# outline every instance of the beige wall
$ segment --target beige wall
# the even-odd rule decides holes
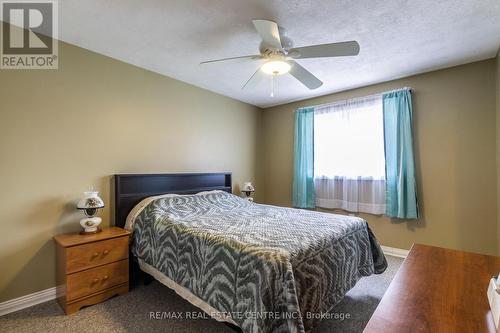
[[[76,201],[89,186],[94,185],[101,192],[107,206],[101,213],[105,225],[109,224],[110,191],[111,175],[116,173],[187,172],[232,171],[235,186],[247,180],[256,181],[257,143],[262,111],[257,108],[79,48],[60,43],[60,70],[40,71],[0,70],[0,184],[2,192],[0,206],[0,302],[54,286],[54,247],[51,238],[56,233],[79,229],[78,221],[81,216],[75,209]]]
[[[364,214],[379,240],[383,245],[407,249],[415,242],[495,255],[497,249],[496,200],[495,95],[495,60],[488,60],[352,90],[344,92],[266,109],[263,114],[263,152],[262,159],[263,179],[265,186],[265,203],[290,206],[293,168],[293,111],[299,107],[318,104],[381,92],[406,86],[414,88],[414,117],[416,160],[419,196],[423,218],[417,221],[401,221]]]

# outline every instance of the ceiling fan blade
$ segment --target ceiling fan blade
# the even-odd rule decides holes
[[[347,42],[334,43],[326,44],[314,45],[302,47],[294,48],[290,49],[288,55],[289,56],[295,59],[311,58],[326,57],[353,56],[359,54],[360,49],[359,44],[355,41],[349,41]]]
[[[279,30],[277,23],[272,21],[260,19],[254,19],[253,22],[254,26],[264,42],[269,45],[282,50],[282,47]]]
[[[241,89],[250,89],[254,88],[261,82],[263,78],[263,74],[261,72],[261,65],[256,71],[247,81],[242,87]]]
[[[291,66],[289,73],[293,76],[304,85],[311,90],[318,88],[324,83],[321,81],[306,69],[296,62],[292,60],[286,62],[288,62]]]
[[[259,60],[264,58],[260,55],[249,55],[247,56],[243,56],[227,58],[220,59],[207,61],[201,62],[200,65],[210,64],[224,62],[230,62],[237,63],[255,60]]]

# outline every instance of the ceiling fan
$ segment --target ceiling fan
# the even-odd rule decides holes
[[[353,56],[359,54],[359,44],[355,41],[351,41],[307,46],[294,48],[292,40],[287,35],[286,30],[273,21],[261,19],[254,19],[253,23],[262,40],[259,48],[260,54],[234,57],[202,62],[201,65],[225,62],[265,61],[241,88],[246,89],[255,87],[263,78],[260,72],[270,75],[272,87],[271,96],[274,94],[274,77],[283,74],[289,73],[305,86],[311,90],[318,88],[324,83],[294,60],[297,59],[346,56]]]

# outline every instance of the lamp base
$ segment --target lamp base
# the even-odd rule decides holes
[[[81,235],[85,235],[96,234],[102,232],[102,229],[98,228],[97,227],[95,231],[88,231],[88,232],[84,230],[79,233]]]
[[[102,220],[100,217],[86,217],[80,220],[80,224],[84,229],[83,234],[93,234],[97,233],[101,231],[98,227]]]

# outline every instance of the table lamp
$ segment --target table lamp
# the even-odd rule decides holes
[[[77,208],[84,211],[85,217],[80,220],[80,225],[85,229],[79,234],[92,234],[97,233],[102,231],[98,227],[102,220],[100,217],[95,216],[98,210],[99,209],[104,207],[104,203],[102,199],[98,196],[99,192],[95,191],[84,192],[84,197],[78,201]]]
[[[255,200],[250,196],[255,192],[255,189],[251,182],[245,182],[241,191],[246,197],[245,198],[250,201],[251,201]]]

